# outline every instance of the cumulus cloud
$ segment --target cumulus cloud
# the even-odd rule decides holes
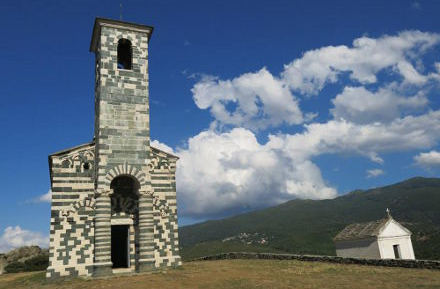
[[[257,208],[276,204],[295,198],[325,199],[335,197],[337,193],[336,189],[326,183],[322,176],[320,169],[313,161],[314,157],[325,154],[353,154],[365,156],[375,162],[382,163],[380,154],[389,152],[404,151],[431,147],[437,143],[440,138],[440,111],[432,111],[424,115],[400,118],[388,123],[358,124],[344,120],[333,120],[323,123],[306,124],[303,132],[294,134],[283,134],[269,135],[269,140],[264,144],[259,143],[253,131],[242,128],[235,128],[228,132],[221,133],[211,130],[204,131],[189,139],[187,148],[176,150],[181,159],[178,163],[177,180],[181,207],[184,214],[190,216],[217,214],[227,211],[237,211],[249,208]],[[377,174],[378,170],[370,173]]]
[[[421,153],[415,156],[414,159],[415,163],[420,166],[426,168],[436,168],[440,167],[440,152],[434,150],[425,153]]]
[[[48,247],[49,243],[49,237],[37,232],[22,229],[20,226],[11,227],[13,226],[8,226],[0,237],[0,252],[6,252],[12,249],[17,248],[22,246],[37,245],[41,247]]]
[[[422,107],[428,102],[422,94],[411,96],[401,95],[392,90],[390,85],[383,86],[376,92],[369,91],[363,86],[378,82],[377,74],[382,71],[397,78],[395,86],[407,86],[420,87],[432,80],[439,80],[440,64],[436,64],[433,71],[425,74],[422,57],[427,50],[440,42],[440,34],[415,31],[405,31],[393,36],[386,35],[378,38],[362,37],[355,39],[351,47],[343,45],[335,46],[328,46],[306,52],[299,58],[286,65],[279,76],[274,75],[264,68],[256,72],[245,73],[235,78],[224,80],[214,76],[204,76],[192,87],[193,98],[199,109],[208,109],[218,124],[236,127],[244,127],[254,131],[282,125],[297,125],[311,120],[316,114],[302,112],[299,105],[299,98],[293,94],[297,92],[306,95],[316,95],[328,84],[338,82],[342,75],[349,75],[352,85],[347,86],[333,101],[334,105],[333,115],[363,122],[375,119],[389,121],[399,116],[401,111],[406,109],[410,110]]]
[[[384,174],[384,171],[381,169],[369,169],[371,170],[367,170],[367,178],[370,178],[377,177]]]
[[[209,110],[214,119],[209,128],[190,138],[186,147],[174,150],[180,157],[177,173],[177,182],[182,213],[188,216],[207,216],[273,205],[295,198],[325,199],[335,197],[338,191],[323,179],[320,168],[314,163],[314,158],[324,154],[360,155],[380,164],[384,162],[381,156],[385,153],[429,149],[438,144],[440,137],[440,111],[430,110],[428,96],[435,81],[440,81],[440,61],[430,65],[423,57],[428,50],[440,42],[440,34],[415,31],[405,31],[393,36],[386,35],[378,38],[364,36],[354,40],[352,46],[328,46],[306,52],[299,58],[286,65],[280,75],[273,75],[265,68],[229,79],[200,75],[192,90],[194,102],[199,108]],[[331,101],[330,118],[322,122],[311,122],[317,114],[300,110],[300,97],[318,94],[329,83],[338,83],[340,90]],[[302,125],[302,130],[293,134],[285,133],[269,134],[267,143],[257,141],[256,131],[282,126]],[[368,177],[376,177],[384,173],[380,168],[366,171]],[[422,154],[414,159],[418,164],[427,163],[426,157]]]
[[[277,149],[271,141],[266,144],[260,144],[251,130],[236,128],[227,133],[219,133],[209,130],[201,133],[189,139],[187,149],[178,149],[179,158],[177,174],[178,187],[183,213],[187,215],[213,215],[232,210],[242,210],[248,208],[255,208],[277,204],[297,197],[319,199],[336,197],[336,190],[326,185],[322,178],[319,168],[309,160],[295,160],[285,157],[283,151]]]
[[[430,111],[429,113],[418,116],[408,116],[397,119],[389,123],[358,124],[344,120],[331,120],[325,123],[314,123],[305,125],[305,130],[302,134],[271,136],[271,141],[277,140],[279,146],[285,150],[290,156],[295,157],[309,158],[326,153],[351,153],[363,155],[369,157],[372,161],[381,162],[378,154],[383,153],[409,150],[427,148],[431,147],[437,143],[440,137],[440,111]]]
[[[334,107],[330,110],[335,119],[340,118],[355,122],[363,123],[382,122],[389,122],[401,116],[403,112],[411,112],[419,110],[428,104],[428,99],[422,93],[409,97],[399,95],[389,86],[380,89],[375,92],[371,92],[364,87],[352,87],[348,86],[332,100]]]
[[[200,109],[209,109],[216,120],[223,124],[244,127],[257,130],[280,125],[284,123],[290,125],[302,123],[304,119],[297,100],[286,85],[278,78],[272,75],[266,68],[263,68],[256,72],[244,74],[231,80],[223,80],[213,77],[203,77],[200,81],[196,83],[192,89],[193,97],[196,104]]]
[[[395,36],[383,36],[379,38],[361,37],[354,40],[351,48],[345,45],[335,46],[329,46],[305,52],[303,56],[286,65],[282,74],[284,82],[288,84],[291,88],[307,95],[314,95],[323,89],[326,84],[336,82],[343,73],[348,73],[352,80],[362,84],[369,84],[377,82],[377,73],[388,68],[402,77],[404,82],[409,84],[420,85],[427,81],[427,77],[415,68],[413,64],[429,48],[440,42],[440,34],[415,31],[404,31]]]

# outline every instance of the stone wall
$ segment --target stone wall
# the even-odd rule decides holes
[[[181,260],[179,254],[178,229],[176,191],[176,182],[175,178],[176,164],[178,158],[161,151],[151,146],[152,165],[153,169],[151,172],[151,184],[154,190],[153,207],[154,231],[154,256],[156,268],[181,265]]]
[[[91,275],[93,270],[94,234],[94,208],[95,204],[94,197],[94,142],[54,154],[49,157],[51,184],[52,195],[51,210],[50,238],[49,253],[49,266],[47,270],[47,277],[52,277],[86,275]]]
[[[433,269],[440,270],[440,261],[430,260],[414,260],[392,259],[373,259],[351,258],[347,258],[332,256],[299,255],[291,254],[258,253],[238,252],[229,252],[231,253],[226,253],[198,258],[191,261],[234,259],[261,259],[284,260],[292,260],[307,261],[324,262],[344,264],[354,264],[374,266],[397,267],[427,269]]]

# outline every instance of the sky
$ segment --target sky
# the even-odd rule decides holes
[[[0,4],[1,54],[0,119],[2,132],[0,172],[2,176],[0,211],[0,252],[22,245],[36,244],[47,247],[50,216],[50,183],[47,157],[50,153],[91,141],[94,127],[94,55],[88,51],[95,17],[120,18],[122,2],[122,20],[155,26],[149,49],[151,143],[178,155],[177,184],[179,224],[183,225],[214,218],[219,218],[279,204],[295,198],[312,199],[334,198],[356,189],[366,189],[395,183],[414,176],[437,177],[440,170],[440,104],[439,100],[440,70],[440,28],[438,18],[440,1],[316,1],[152,1],[47,1],[2,0]]]

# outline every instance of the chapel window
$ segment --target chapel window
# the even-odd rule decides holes
[[[117,59],[118,63],[117,64],[118,69],[122,69],[131,70],[132,68],[132,46],[130,41],[126,39],[123,38],[118,41],[117,54]]]

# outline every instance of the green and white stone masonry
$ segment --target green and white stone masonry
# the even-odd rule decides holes
[[[100,276],[113,274],[117,272],[112,263],[112,225],[128,225],[128,265],[123,272],[141,272],[167,266],[176,266],[182,264],[179,255],[175,174],[177,157],[150,146],[148,71],[148,45],[153,29],[152,27],[108,19],[96,18],[90,50],[96,54],[95,99],[95,129],[94,140],[90,143],[49,155],[52,197],[50,240],[50,257],[47,278],[66,276]],[[114,180],[121,177],[130,178],[135,185],[135,198],[116,194],[113,186]],[[131,44],[131,69],[118,68],[118,44],[121,39]]]

